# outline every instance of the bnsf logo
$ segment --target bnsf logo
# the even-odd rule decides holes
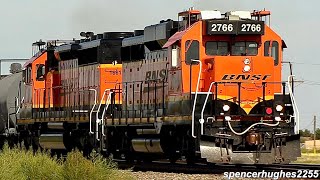
[[[264,80],[268,79],[271,75],[267,75],[255,74],[251,75],[239,74],[240,75],[232,74],[225,74],[222,79],[223,80]]]
[[[162,79],[166,79],[167,77],[167,70],[165,69],[160,69],[162,70],[151,71],[147,71],[145,77],[145,81],[153,80]]]

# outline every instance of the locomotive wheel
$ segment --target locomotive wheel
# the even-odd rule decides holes
[[[83,156],[89,158],[92,152],[93,148],[93,147],[87,144],[85,146],[84,144],[83,151]]]
[[[17,146],[19,141],[18,136],[12,135],[11,134],[8,138],[8,144],[10,149],[15,148],[13,147]]]
[[[125,158],[128,163],[133,163],[135,158],[135,154],[133,149],[131,145],[130,148],[125,154]]]
[[[187,164],[192,165],[196,162],[196,159],[194,155],[188,155],[187,154],[186,159]]]
[[[67,151],[65,150],[55,149],[51,149],[51,157],[52,157],[56,156],[58,159],[66,157],[67,153]]]
[[[39,150],[39,146],[40,147],[40,151],[44,150],[42,149],[39,144],[39,137],[35,136],[32,136],[31,139],[32,148],[34,153],[38,151]]]
[[[144,157],[143,160],[143,162],[147,163],[151,163],[152,162],[152,158],[150,157]]]
[[[185,136],[186,142],[187,140],[187,145],[188,149],[185,156],[186,158],[186,162],[191,165],[195,163],[196,161],[195,150],[196,152],[195,146],[196,146],[194,138],[191,136],[191,132],[189,129],[187,132],[187,136]]]
[[[176,162],[179,158],[177,155],[175,156],[173,156],[169,158],[169,160],[171,164],[175,164]]]
[[[112,152],[110,155],[111,159],[121,159],[121,153],[117,152]]]
[[[127,155],[126,153],[125,158],[128,163],[133,163],[134,161],[134,157],[132,155],[128,154]]]
[[[84,157],[85,157],[89,158],[91,154],[94,149],[95,140],[93,135],[89,135],[89,132],[88,134],[87,132],[88,135],[84,136],[83,147],[83,153]]]
[[[27,136],[29,137],[24,137],[23,140],[23,144],[26,150],[29,150],[31,143],[31,137]]]
[[[100,153],[104,158],[108,158],[110,155],[111,154],[107,151],[101,151]]]

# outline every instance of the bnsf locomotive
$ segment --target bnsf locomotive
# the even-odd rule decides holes
[[[201,11],[190,9],[179,13],[179,21],[174,21],[169,19],[133,32],[109,32],[95,35],[89,32],[80,34],[85,38],[79,40],[38,42],[34,44],[40,50],[24,66],[22,72],[11,75],[1,80],[3,91],[1,95],[1,145],[6,138],[11,145],[21,141],[28,149],[31,145],[34,150],[41,148],[50,149],[54,152],[70,151],[75,148],[82,150],[86,156],[94,149],[104,155],[129,160],[150,161],[158,159],[169,159],[172,163],[181,158],[192,164],[202,159],[209,162],[260,163],[288,163],[300,156],[299,141],[299,115],[293,92],[293,75],[282,78],[283,51],[286,45],[282,38],[266,24],[270,11],[233,11],[222,14],[218,11]]]

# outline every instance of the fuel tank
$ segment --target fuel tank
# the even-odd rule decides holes
[[[11,128],[15,127],[16,121],[16,117],[15,113],[17,109],[15,104],[16,100],[15,100],[17,96],[18,98],[19,86],[20,82],[22,79],[22,72],[18,72],[20,73],[11,74],[7,76],[0,80],[0,135],[2,132],[3,134],[9,119],[10,124],[10,128]],[[21,85],[21,91],[22,93],[24,89],[23,86],[23,82]]]

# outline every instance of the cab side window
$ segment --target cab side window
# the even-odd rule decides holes
[[[23,70],[23,82],[25,82],[27,84],[31,84],[31,80],[32,78],[31,73],[32,75],[31,67],[29,66],[27,66],[26,69]]]
[[[39,64],[35,65],[37,66],[37,75],[36,80],[39,81],[43,81],[44,80],[45,72],[45,65],[43,64]]]
[[[199,49],[199,41],[195,40],[188,40],[187,42],[186,40],[185,47],[186,51],[185,54],[185,58],[186,64],[190,65],[192,62],[192,60],[199,60],[200,56]]]
[[[264,44],[264,56],[267,57],[273,57],[274,61],[274,65],[277,66],[279,63],[279,43],[276,41],[266,41]]]

